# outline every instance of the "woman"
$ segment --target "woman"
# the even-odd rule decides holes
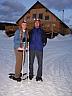
[[[22,71],[22,65],[24,62],[23,62],[23,58],[25,59],[25,50],[27,46],[27,37],[28,37],[28,34],[26,29],[27,29],[27,24],[26,21],[24,21],[20,25],[16,32],[15,32],[15,35],[14,35],[14,50],[15,50],[15,56],[16,56],[16,65],[15,65],[15,76],[13,76],[13,80],[21,81],[21,76],[22,74],[21,74],[21,71]],[[23,52],[24,52],[24,53]],[[24,54],[24,55],[23,54]],[[24,57],[23,56],[24,56]],[[25,60],[24,61],[25,61]]]

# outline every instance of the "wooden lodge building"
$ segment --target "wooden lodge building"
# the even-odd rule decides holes
[[[10,25],[5,24],[5,27],[4,27],[8,36],[10,36],[14,35],[15,30],[16,30],[18,24],[19,24],[25,19],[27,22],[27,28],[29,32],[33,27],[34,25],[34,20],[35,18],[39,18],[41,21],[42,22],[42,26],[44,30],[45,31],[48,38],[53,38],[55,36],[59,33],[63,35],[71,33],[71,31],[69,27],[55,15],[48,9],[42,4],[38,1],[24,14],[24,15],[17,20],[16,24],[8,24]],[[1,25],[0,23],[0,27],[3,27]]]
[[[13,36],[17,28],[17,25],[13,23],[1,22],[0,23],[0,30],[5,30],[5,32],[9,38],[10,37]]]

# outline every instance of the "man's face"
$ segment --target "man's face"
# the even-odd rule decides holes
[[[40,27],[39,21],[35,21],[35,28],[39,28],[39,25]]]
[[[24,31],[27,27],[27,23],[22,23],[21,26]]]

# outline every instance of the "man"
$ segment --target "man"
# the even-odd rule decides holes
[[[33,65],[35,57],[36,55],[38,63],[38,68],[37,72],[36,81],[42,81],[42,72],[43,58],[43,48],[46,44],[47,43],[47,39],[45,33],[41,27],[41,21],[38,19],[36,19],[34,23],[34,27],[31,31],[29,37],[30,35],[29,40],[30,38],[29,47],[29,79],[32,80],[34,74],[33,73]]]

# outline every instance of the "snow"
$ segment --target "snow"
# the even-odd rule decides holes
[[[57,36],[53,39],[50,40],[56,41],[54,40],[59,41],[63,41],[68,40],[72,40],[72,35],[71,34],[63,36],[59,34],[58,36]]]
[[[13,48],[13,37],[10,38],[6,36],[4,31],[0,31],[0,96],[32,96],[72,96],[72,35],[61,36],[60,34],[56,37],[53,39],[48,39],[48,42],[45,48],[44,49],[44,53],[43,70],[43,82],[36,82],[35,77],[34,77],[32,81],[28,80],[19,82],[14,81],[8,78],[8,74],[11,72],[14,72],[15,64],[15,56]],[[28,67],[28,59],[26,54],[26,62],[24,66],[24,72],[27,72],[28,70],[27,65]],[[35,57],[34,68],[34,74],[36,77],[37,65],[37,61]]]

